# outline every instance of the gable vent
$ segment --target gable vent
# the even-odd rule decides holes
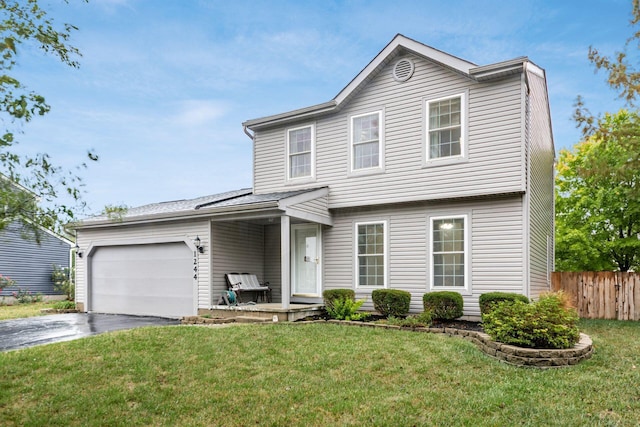
[[[414,64],[411,60],[407,59],[401,59],[397,61],[393,68],[393,77],[396,81],[400,82],[404,82],[408,80],[412,75],[414,71]]]

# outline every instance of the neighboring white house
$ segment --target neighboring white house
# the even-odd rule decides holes
[[[77,259],[77,301],[82,310],[169,316],[190,315],[212,307],[226,288],[225,272],[251,272],[272,285],[274,301],[286,308],[296,302],[321,302],[323,289],[354,288],[358,298],[367,298],[366,308],[372,308],[370,293],[377,288],[403,289],[412,292],[411,311],[421,311],[423,294],[439,290],[453,290],[463,294],[466,316],[479,316],[478,295],[491,291],[517,292],[533,297],[550,288],[549,275],[553,268],[554,205],[553,178],[554,150],[544,70],[523,57],[481,67],[430,47],[398,34],[334,99],[324,103],[243,123],[254,144],[254,187],[196,199],[155,204],[129,210],[120,222],[98,217],[85,220],[76,228],[81,257]]]

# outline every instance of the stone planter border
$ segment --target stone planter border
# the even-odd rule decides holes
[[[533,349],[514,346],[493,341],[487,333],[451,328],[403,328],[399,326],[367,322],[331,320],[316,320],[318,321],[299,322],[295,323],[319,323],[323,322],[354,326],[401,330],[431,333],[441,333],[450,336],[457,336],[472,342],[484,353],[491,357],[511,365],[522,367],[529,367],[545,369],[571,366],[591,357],[594,351],[592,341],[588,335],[581,333],[579,342],[573,347],[569,349]]]
[[[199,316],[186,316],[181,319],[181,324],[221,324],[234,323],[237,321],[233,318],[210,318]]]

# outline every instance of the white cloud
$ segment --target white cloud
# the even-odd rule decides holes
[[[214,101],[196,100],[188,100],[180,102],[179,106],[179,111],[173,115],[173,121],[180,126],[210,126],[218,119],[224,116],[227,111],[227,109],[218,102]]]

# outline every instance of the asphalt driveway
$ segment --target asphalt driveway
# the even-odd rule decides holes
[[[175,325],[179,324],[179,320],[153,317],[87,313],[70,313],[0,321],[0,351],[14,350],[39,345],[72,340],[111,331],[130,329],[146,326],[156,326]]]

